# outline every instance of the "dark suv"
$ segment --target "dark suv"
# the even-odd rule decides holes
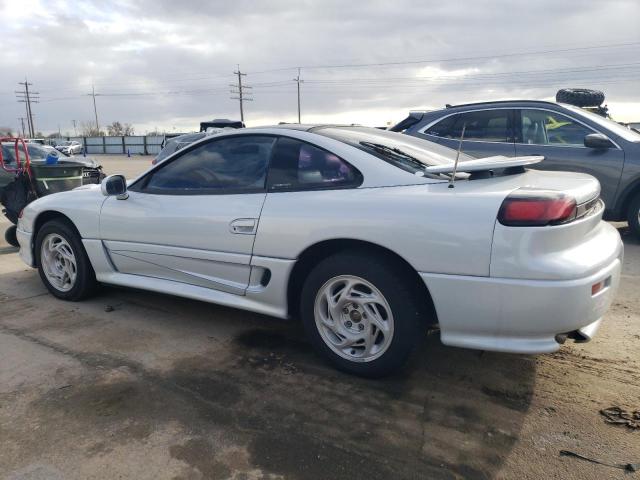
[[[390,129],[457,149],[464,125],[465,132],[462,148],[464,153],[477,157],[497,155],[513,156],[542,155],[546,159],[535,168],[589,173],[600,181],[602,191],[601,196],[606,206],[605,218],[615,221],[627,220],[632,231],[640,238],[640,134],[601,116],[571,105],[540,101],[499,101],[450,106],[442,110],[424,112],[411,112],[409,117]]]

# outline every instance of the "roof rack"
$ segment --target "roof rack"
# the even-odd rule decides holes
[[[520,99],[512,99],[510,100],[500,100],[477,102],[473,102],[461,104],[451,105],[453,104],[446,104],[444,108],[452,108],[470,106],[491,104],[501,103],[499,104],[510,103],[522,103],[524,102],[550,104],[555,105],[558,103],[544,100]]]

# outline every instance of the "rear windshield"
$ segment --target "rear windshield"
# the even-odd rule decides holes
[[[404,170],[414,173],[422,170],[427,166],[449,164],[455,162],[457,151],[432,142],[403,134],[384,130],[366,127],[321,127],[313,130],[313,132],[342,142],[353,146],[380,158]],[[461,152],[459,160],[461,162],[473,159]]]

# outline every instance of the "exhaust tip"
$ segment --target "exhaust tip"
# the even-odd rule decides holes
[[[557,334],[555,337],[555,341],[559,344],[561,345],[565,343],[569,335],[568,333],[563,333],[561,334]]]

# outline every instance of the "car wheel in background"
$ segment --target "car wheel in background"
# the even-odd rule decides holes
[[[390,374],[405,364],[426,331],[424,318],[412,284],[394,263],[386,259],[358,253],[343,252],[333,255],[320,262],[309,274],[303,287],[301,298],[301,315],[306,333],[315,349],[339,369],[349,373],[367,377],[378,377]]]
[[[15,247],[19,247],[20,246],[17,239],[17,228],[15,225],[11,225],[5,232],[5,239],[8,244]]]
[[[55,297],[66,300],[75,301],[85,298],[94,292],[97,285],[95,274],[79,236],[68,221],[56,219],[45,223],[39,230],[36,238],[35,251],[36,261],[41,279],[47,288]]]
[[[636,238],[640,240],[640,193],[637,193],[631,202],[627,214],[627,218],[630,229],[632,233]]]

